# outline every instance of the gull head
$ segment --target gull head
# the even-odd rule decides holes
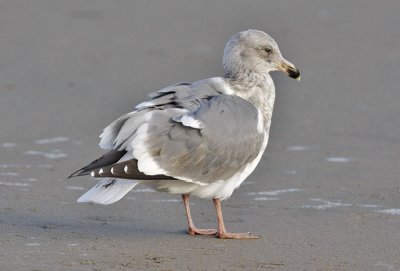
[[[225,76],[229,78],[238,79],[243,79],[243,77],[253,77],[262,76],[272,71],[280,70],[292,78],[300,81],[300,74],[298,69],[291,63],[285,59],[283,57],[274,39],[264,32],[250,29],[236,34],[228,41],[225,47],[223,61]]]

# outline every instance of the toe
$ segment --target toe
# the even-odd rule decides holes
[[[218,234],[218,238],[223,239],[229,239],[246,240],[255,239],[259,239],[262,237],[258,235],[254,235],[249,233],[227,233],[229,232],[225,233]]]
[[[194,228],[196,229],[189,229],[188,232],[189,235],[214,235],[218,232],[217,231],[216,229],[200,229]]]

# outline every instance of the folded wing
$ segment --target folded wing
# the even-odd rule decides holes
[[[219,180],[227,180],[257,157],[263,144],[264,136],[258,126],[261,117],[258,110],[249,102],[235,95],[228,95],[220,80],[209,79],[192,84],[182,83],[161,90],[150,95],[150,100],[138,105],[136,111],[126,114],[107,127],[102,133],[100,146],[105,149],[110,149],[110,153],[95,161],[71,176],[78,176],[92,170],[94,177],[103,177],[124,178],[142,180],[176,179],[204,186]]]

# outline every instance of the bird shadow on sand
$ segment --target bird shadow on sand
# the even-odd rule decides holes
[[[78,217],[73,219],[69,218],[48,217],[38,214],[30,214],[0,213],[0,226],[5,229],[12,229],[12,234],[27,233],[31,232],[34,234],[59,234],[84,236],[88,238],[95,238],[100,236],[124,239],[138,237],[142,238],[147,236],[170,237],[184,236],[188,233],[183,228],[176,230],[172,230],[164,225],[152,223],[151,221],[125,220],[123,221],[116,219],[116,221],[111,217],[102,218],[98,217]]]

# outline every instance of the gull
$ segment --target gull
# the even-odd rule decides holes
[[[254,170],[262,157],[268,141],[275,96],[275,87],[269,72],[279,70],[300,81],[300,71],[283,57],[276,42],[265,32],[250,29],[236,34],[225,45],[223,60],[224,76],[206,79],[192,83],[179,83],[162,89],[149,95],[149,99],[137,105],[134,111],[120,117],[103,130],[99,146],[108,151],[101,157],[69,176],[73,177],[87,175],[100,179],[99,183],[79,198],[77,202],[90,202],[107,205],[119,200],[138,184],[146,185],[157,191],[181,195],[185,207],[189,234],[212,235],[222,239],[257,239],[261,237],[248,233],[233,233],[226,230],[223,219],[221,201],[229,198],[233,192]],[[198,229],[193,222],[188,201],[191,195],[203,198],[212,199],[217,213],[217,229]]]

